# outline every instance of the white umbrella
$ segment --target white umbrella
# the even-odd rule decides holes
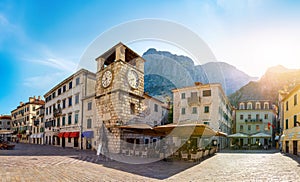
[[[271,135],[264,133],[258,133],[250,136],[253,138],[271,138]]]
[[[229,138],[248,138],[249,136],[249,135],[241,133],[234,133],[236,134],[228,135]]]

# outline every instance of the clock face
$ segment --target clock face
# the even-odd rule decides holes
[[[112,72],[109,70],[108,70],[104,72],[102,76],[101,83],[102,81],[102,85],[105,89],[106,88],[111,84],[112,80]]]
[[[135,89],[138,88],[139,84],[139,81],[137,72],[133,70],[130,70],[127,75],[128,82],[131,87]]]

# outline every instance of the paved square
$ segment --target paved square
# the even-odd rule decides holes
[[[191,162],[177,161],[170,162],[160,161],[148,164],[142,164],[138,165],[122,163],[114,161],[105,161],[97,156],[93,151],[77,151],[73,149],[66,149],[50,146],[45,146],[26,144],[17,144],[15,150],[0,150],[0,181],[52,181],[148,181],[247,181],[300,181],[300,166],[297,158],[292,158],[273,151],[254,153],[234,153],[225,151],[217,154],[198,163]]]

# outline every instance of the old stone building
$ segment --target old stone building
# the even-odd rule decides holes
[[[142,134],[134,134],[129,132],[125,129],[134,129],[134,127],[144,127],[148,128],[160,125],[165,122],[168,111],[168,105],[144,93],[144,64],[145,60],[136,53],[123,44],[119,43],[100,56],[96,60],[98,65],[97,72],[96,97],[95,98],[97,110],[97,119],[99,124],[108,131],[107,136],[107,149],[112,153],[119,153],[122,145],[131,144],[141,144],[149,142],[150,137]],[[104,136],[99,137],[100,143]],[[157,141],[152,137],[150,138]]]
[[[36,114],[37,115],[33,116],[34,122],[32,133],[33,134],[29,137],[32,139],[32,143],[35,144],[44,144],[44,133],[45,129],[44,120],[44,114],[45,110],[44,105],[39,106],[41,107],[36,108]]]
[[[249,101],[240,102],[236,111],[236,133],[244,133],[247,137],[239,139],[239,145],[242,146],[258,145],[265,146],[272,145],[272,142],[274,142],[275,134],[273,131],[275,130],[275,123],[277,115],[277,108],[271,101],[265,100],[247,100]]]
[[[81,69],[64,80],[58,84],[45,94],[44,96],[46,100],[45,107],[45,130],[44,143],[46,144],[67,147],[82,148],[83,119],[84,112],[83,111],[84,102],[82,101],[87,97],[94,96],[95,92],[95,74],[85,69]]]
[[[197,81],[194,86],[185,87],[172,90],[173,94],[173,122],[177,124],[191,123],[196,124],[204,124],[216,131],[223,132],[229,134],[231,133],[231,131],[233,120],[232,113],[232,109],[231,105],[224,92],[220,84],[215,83],[213,84],[203,84]],[[218,137],[217,139],[221,148],[227,147],[228,143],[227,139]]]
[[[18,140],[21,142],[28,143],[33,141],[31,137],[30,137],[33,131],[34,123],[34,119],[36,115],[36,109],[45,104],[45,102],[41,99],[40,95],[37,99],[34,95],[34,97],[29,97],[29,101],[25,103],[21,102],[19,106],[15,109],[11,111],[12,121],[12,129],[15,133],[16,134],[12,136],[14,141]]]

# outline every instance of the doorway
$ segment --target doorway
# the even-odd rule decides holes
[[[62,137],[62,147],[65,148],[65,137]]]
[[[297,145],[297,141],[293,141],[293,154],[296,155],[298,154],[297,149],[298,148]]]
[[[285,152],[288,153],[289,153],[289,141],[286,141],[285,144],[286,146],[285,149],[286,147]]]

